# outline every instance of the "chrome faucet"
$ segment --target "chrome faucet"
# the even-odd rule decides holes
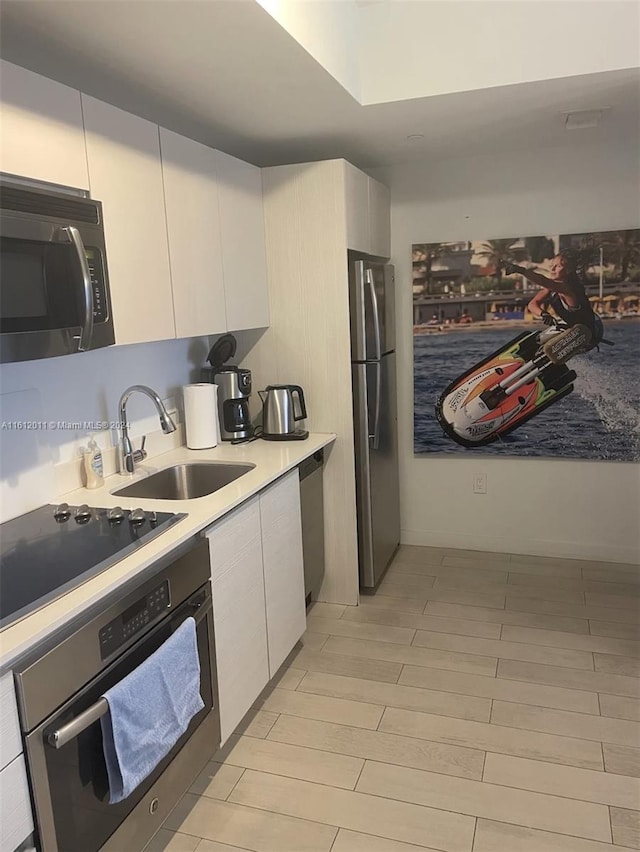
[[[148,396],[153,402],[158,412],[161,428],[166,435],[175,431],[176,427],[158,394],[148,386],[140,385],[135,385],[126,389],[120,398],[119,405],[120,440],[118,446],[118,465],[121,475],[132,475],[135,471],[135,464],[145,459],[147,454],[144,448],[146,437],[142,438],[142,444],[140,450],[133,450],[129,434],[129,425],[126,412],[126,405],[133,392],[138,391]]]

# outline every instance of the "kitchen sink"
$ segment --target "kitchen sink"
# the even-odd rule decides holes
[[[113,495],[164,500],[187,500],[202,497],[213,493],[244,475],[254,468],[255,464],[247,463],[197,462],[180,464],[167,468],[115,491]]]

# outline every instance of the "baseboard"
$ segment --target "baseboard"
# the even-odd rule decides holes
[[[524,555],[577,559],[601,562],[613,562],[636,565],[640,564],[640,553],[638,547],[614,545],[598,542],[551,541],[538,538],[526,538],[519,534],[517,538],[506,535],[502,537],[436,530],[412,530],[402,529],[401,534],[402,544],[482,551],[490,553],[509,553]]]

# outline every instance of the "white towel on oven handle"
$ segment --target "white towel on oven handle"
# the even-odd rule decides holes
[[[195,620],[190,616],[180,626],[159,648],[131,673],[103,694],[109,705],[109,712],[101,718],[104,757],[108,773],[110,796],[109,803],[113,804],[126,798],[148,777],[186,731],[192,718],[205,707],[200,692],[200,671]]]

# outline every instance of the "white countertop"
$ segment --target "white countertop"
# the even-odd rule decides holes
[[[187,513],[188,517],[181,520],[133,554],[59,598],[0,632],[0,672],[10,667],[15,660],[51,633],[113,590],[124,584],[151,564],[263,489],[284,473],[294,468],[303,460],[335,440],[335,434],[311,433],[305,441],[268,442],[260,440],[245,444],[233,445],[225,442],[210,450],[191,450],[181,447],[138,464],[135,476],[126,478],[118,474],[106,478],[103,488],[91,490],[83,488],[65,494],[60,498],[71,505],[85,504],[105,508],[121,505],[125,509],[139,508],[161,512]],[[116,497],[112,492],[162,469],[181,463],[195,461],[247,462],[255,464],[255,468],[228,485],[210,495],[192,500],[177,501]]]

